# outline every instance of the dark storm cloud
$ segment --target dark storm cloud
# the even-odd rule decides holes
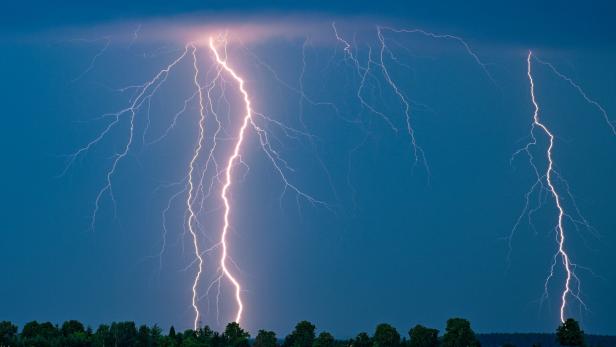
[[[263,1],[190,1],[177,2],[148,1],[76,2],[40,2],[22,1],[5,4],[1,16],[0,25],[5,35],[70,25],[82,26],[113,21],[138,20],[153,17],[167,17],[192,14],[228,14],[232,15],[243,14],[257,15],[261,13],[319,13],[324,17],[353,16],[386,17],[416,26],[456,33],[475,40],[490,41],[506,44],[519,44],[529,46],[579,46],[612,45],[616,40],[616,30],[612,20],[616,12],[616,5],[609,1],[566,1],[562,2],[525,0],[513,2],[456,1],[313,1],[307,2],[267,0]]]

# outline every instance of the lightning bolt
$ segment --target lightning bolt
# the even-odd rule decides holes
[[[225,38],[218,40],[211,36],[208,41],[209,47],[217,63],[223,71],[235,81],[238,90],[242,97],[244,105],[244,113],[231,154],[226,161],[226,165],[223,170],[224,176],[224,183],[221,189],[220,198],[224,205],[223,224],[218,244],[222,248],[219,265],[222,274],[213,281],[208,288],[208,293],[214,283],[218,283],[217,304],[220,293],[220,280],[224,277],[233,285],[237,309],[234,321],[240,323],[244,307],[241,295],[241,285],[238,280],[229,269],[228,262],[232,263],[237,267],[229,256],[227,236],[230,228],[230,218],[232,211],[232,206],[228,195],[233,183],[233,169],[238,162],[243,163],[241,159],[241,150],[248,130],[253,129],[257,134],[261,148],[284,183],[283,196],[288,188],[295,193],[298,199],[302,198],[314,205],[320,205],[330,209],[326,203],[304,192],[289,180],[285,174],[285,170],[293,171],[270,142],[268,132],[258,124],[256,117],[263,121],[268,122],[279,127],[288,136],[292,138],[296,135],[312,138],[310,134],[287,126],[282,123],[254,110],[251,105],[251,98],[245,87],[245,82],[238,72],[228,64],[226,56],[226,49],[227,42]],[[225,53],[224,58],[218,49],[218,45],[225,47]],[[302,98],[311,102],[303,92],[299,92]],[[256,58],[254,54],[250,54]]]
[[[527,74],[530,86],[530,90],[531,100],[534,107],[533,120],[531,131],[532,142],[526,148],[527,154],[530,145],[536,145],[536,139],[534,135],[534,130],[539,129],[548,137],[548,146],[545,153],[548,165],[544,175],[539,177],[544,177],[549,191],[553,198],[558,214],[556,227],[558,250],[555,256],[555,261],[557,256],[561,257],[566,276],[564,287],[561,295],[560,314],[560,319],[564,324],[565,318],[565,312],[568,297],[572,291],[571,286],[572,278],[577,278],[572,265],[569,254],[567,253],[565,245],[566,239],[563,220],[566,214],[563,206],[561,197],[553,182],[553,178],[556,174],[554,168],[553,152],[554,144],[554,135],[549,129],[541,120],[539,115],[540,108],[535,95],[535,84],[532,72],[532,51],[529,51],[527,58]],[[546,280],[546,288],[548,280],[553,276],[554,270],[554,262],[551,267],[549,276]]]
[[[241,286],[237,279],[232,275],[227,266],[227,235],[230,225],[229,218],[231,211],[231,207],[227,193],[232,184],[232,171],[234,164],[238,159],[247,128],[252,119],[253,112],[251,106],[250,97],[244,86],[244,81],[227,63],[226,58],[222,59],[216,47],[213,37],[209,37],[209,47],[215,57],[216,62],[236,81],[240,92],[242,94],[245,105],[245,114],[240,128],[238,132],[237,140],[233,148],[233,152],[227,161],[227,165],[225,171],[225,182],[222,188],[220,196],[224,204],[224,223],[220,238],[220,243],[222,247],[222,253],[220,259],[220,266],[225,276],[233,285],[235,289],[235,299],[238,306],[234,321],[240,323],[243,310],[243,303],[241,297]]]
[[[198,260],[198,270],[195,276],[192,287],[192,305],[195,312],[194,325],[195,331],[198,327],[200,314],[197,304],[197,289],[203,268],[203,258],[199,246],[198,238],[194,225],[196,222],[196,213],[193,208],[193,202],[194,189],[193,174],[196,162],[203,146],[205,129],[205,107],[203,101],[203,89],[199,82],[199,70],[197,62],[196,49],[195,44],[190,44],[192,51],[194,74],[194,83],[197,90],[199,102],[199,118],[198,127],[199,127],[197,144],[195,148],[193,156],[189,164],[188,177],[188,186],[189,186],[186,203],[189,215],[187,225],[190,233],[192,237],[195,255]]]
[[[564,322],[570,297],[577,300],[583,308],[588,309],[581,297],[581,281],[575,270],[579,269],[586,270],[593,274],[592,270],[573,262],[567,250],[567,242],[565,227],[565,219],[569,220],[576,229],[581,226],[591,231],[595,230],[582,214],[572,194],[568,183],[556,169],[553,157],[553,151],[555,144],[555,137],[549,128],[540,118],[540,108],[535,95],[535,81],[533,77],[533,61],[548,67],[557,77],[563,80],[573,87],[586,102],[596,108],[602,115],[606,123],[614,135],[616,135],[616,129],[605,108],[586,93],[578,83],[558,70],[551,63],[541,60],[529,51],[527,57],[527,76],[529,81],[531,99],[534,109],[530,133],[530,140],[525,146],[513,153],[512,160],[523,152],[528,156],[530,165],[535,175],[536,180],[525,195],[525,201],[524,206],[513,227],[509,236],[509,244],[508,263],[512,249],[512,239],[524,216],[527,216],[529,225],[533,226],[531,221],[532,215],[542,207],[547,197],[551,197],[558,212],[555,233],[557,248],[552,260],[549,271],[544,283],[544,292],[541,298],[541,302],[548,298],[548,290],[549,282],[553,279],[558,262],[560,258],[565,274],[565,279],[560,297],[559,318]],[[540,130],[547,138],[548,144],[544,154],[548,164],[546,170],[542,172],[537,166],[535,157],[530,148],[539,145],[534,130]],[[564,204],[563,194],[568,198],[574,215],[568,212]],[[531,196],[538,190],[536,205],[531,206]],[[563,191],[559,191],[556,186],[561,186]]]

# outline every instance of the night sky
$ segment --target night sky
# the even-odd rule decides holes
[[[162,215],[170,198],[179,191],[196,141],[197,105],[192,101],[168,137],[147,146],[164,132],[174,114],[194,92],[190,60],[180,63],[150,102],[149,124],[145,107],[137,115],[135,144],[112,177],[116,209],[107,195],[103,196],[95,228],[89,228],[97,194],[105,182],[113,154],[121,150],[127,136],[127,121],[64,172],[69,155],[96,137],[109,121],[99,115],[125,108],[132,94],[118,88],[144,83],[181,54],[187,42],[170,34],[190,21],[191,33],[200,24],[232,30],[238,23],[303,28],[292,34],[276,32],[258,40],[229,44],[228,60],[243,75],[257,111],[312,136],[287,137],[276,125],[270,129],[277,151],[292,169],[286,177],[304,192],[328,204],[314,204],[286,188],[260,147],[254,131],[246,140],[231,192],[233,208],[229,241],[233,272],[242,283],[245,311],[242,325],[254,334],[260,328],[287,334],[298,321],[306,319],[342,338],[373,329],[379,322],[389,322],[404,332],[417,323],[442,329],[448,317],[467,317],[478,332],[551,332],[556,328],[564,275],[559,260],[543,301],[544,285],[556,248],[554,225],[557,212],[549,195],[532,195],[531,204],[544,203],[532,216],[532,226],[525,215],[508,248],[507,238],[524,207],[526,193],[536,179],[526,156],[511,156],[528,142],[533,110],[526,71],[528,49],[573,79],[616,120],[616,49],[615,6],[606,1],[583,4],[524,1],[501,4],[398,1],[314,2],[186,1],[176,6],[170,2],[42,3],[20,1],[0,6],[0,42],[2,121],[0,140],[4,162],[1,172],[0,319],[22,324],[31,320],[59,322],[74,318],[91,325],[121,320],[183,328],[192,327],[191,288],[194,272],[192,243],[185,231],[183,193],[169,207],[165,250],[159,258],[163,234]],[[584,216],[592,229],[566,221],[567,249],[576,264],[586,310],[572,297],[566,314],[580,320],[588,333],[615,334],[616,286],[616,184],[616,138],[600,112],[547,66],[533,62],[535,89],[543,120],[555,134],[554,156],[566,207],[576,218]],[[365,98],[390,118],[398,133],[380,117],[362,107],[357,97],[358,77],[331,29],[333,21],[364,64],[370,47],[375,60],[379,51],[376,24],[462,36],[485,65],[486,72],[458,41],[387,32],[389,73],[410,101],[414,134],[427,159],[416,164],[406,128],[402,106],[376,67]],[[199,302],[205,323],[220,331],[236,310],[228,282],[222,281],[219,319],[216,314],[216,286]],[[233,81],[227,78],[228,104],[219,99],[225,130],[221,136],[221,159],[229,151],[241,112]],[[216,192],[201,219],[203,248],[210,247],[219,230],[221,211]],[[545,170],[545,137],[537,132],[538,144],[532,150],[538,170]],[[216,269],[208,256],[200,293],[204,295]],[[197,48],[204,72],[213,65],[206,46]],[[335,103],[335,109],[308,101]],[[297,94],[301,88],[310,100]]]

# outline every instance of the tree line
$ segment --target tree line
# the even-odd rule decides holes
[[[394,327],[388,324],[379,324],[372,335],[365,332],[360,333],[354,338],[342,340],[336,338],[328,332],[322,332],[317,335],[315,325],[307,321],[298,322],[293,331],[283,339],[279,339],[273,331],[259,330],[254,339],[235,322],[229,323],[221,334],[206,326],[196,330],[190,329],[178,333],[172,326],[166,334],[156,325],[150,327],[146,325],[137,326],[134,322],[118,322],[100,325],[95,331],[76,320],[66,321],[60,326],[47,322],[41,323],[34,321],[26,323],[20,332],[16,325],[8,321],[0,321],[0,347],[159,347],[481,347],[469,321],[461,318],[452,318],[447,321],[445,333],[441,337],[437,329],[416,325],[408,331],[408,337],[402,337]],[[584,334],[575,320],[569,319],[558,327],[556,334],[557,341],[562,346],[584,346]],[[505,343],[502,347],[516,347]],[[537,344],[529,347],[539,347]]]

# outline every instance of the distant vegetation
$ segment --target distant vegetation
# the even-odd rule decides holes
[[[60,327],[49,322],[39,323],[35,321],[26,323],[20,332],[17,326],[7,321],[0,322],[0,346],[23,347],[481,347],[480,338],[474,333],[468,320],[460,318],[448,319],[445,332],[441,337],[438,330],[418,325],[408,330],[408,339],[404,337],[390,324],[379,324],[372,335],[363,332],[351,339],[343,340],[337,339],[329,332],[322,332],[317,335],[315,325],[307,321],[299,322],[292,333],[280,340],[273,331],[260,330],[254,339],[236,323],[229,323],[223,333],[215,332],[206,326],[197,330],[189,329],[178,333],[172,326],[166,335],[157,325],[151,327],[144,325],[137,327],[134,322],[115,322],[109,325],[100,325],[95,331],[76,320],[65,321]],[[510,347],[586,346],[583,332],[575,320],[571,319],[560,325],[555,335],[545,334],[481,334],[489,346]],[[523,341],[520,337],[534,336],[543,338],[526,342],[524,345],[513,345],[517,341]],[[541,346],[547,336],[551,336],[553,344]],[[492,345],[500,337],[499,345]],[[606,345],[600,347],[614,347],[614,345]]]

